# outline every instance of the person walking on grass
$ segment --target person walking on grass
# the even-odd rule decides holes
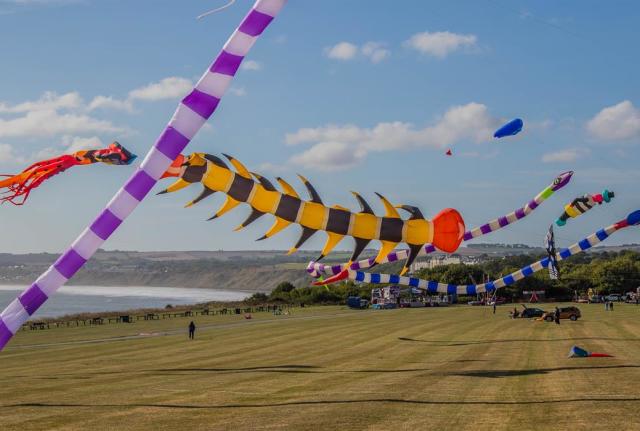
[[[191,321],[188,327],[189,333],[189,339],[193,340],[195,337],[195,331],[196,327],[194,322],[192,321]]]
[[[612,311],[613,311],[614,307],[614,304],[612,300],[609,305],[609,310]]]
[[[496,310],[497,302],[495,299],[493,302],[493,312],[494,316],[496,314]]]
[[[559,325],[560,323],[560,311],[558,307],[556,307],[555,310],[554,315],[554,319],[555,323]]]

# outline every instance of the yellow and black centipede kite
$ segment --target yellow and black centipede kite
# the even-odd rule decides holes
[[[194,153],[189,156],[180,155],[162,177],[178,177],[177,181],[158,194],[174,192],[195,183],[201,183],[204,187],[203,192],[185,206],[190,207],[217,192],[225,193],[227,198],[224,204],[209,220],[219,217],[242,203],[247,203],[253,209],[247,219],[235,229],[240,230],[265,214],[272,214],[277,220],[259,241],[273,236],[291,224],[299,224],[302,228],[301,237],[288,253],[293,253],[317,231],[325,231],[328,237],[318,260],[326,256],[346,235],[355,239],[355,248],[350,261],[355,261],[371,240],[380,240],[381,246],[375,262],[380,262],[400,243],[407,243],[410,253],[402,271],[403,275],[426,243],[430,243],[440,250],[450,253],[456,251],[462,240],[465,229],[464,221],[457,210],[449,208],[443,210],[431,220],[426,220],[418,207],[407,205],[393,206],[385,197],[377,193],[385,208],[385,216],[376,216],[368,203],[358,193],[352,192],[360,205],[361,211],[356,213],[338,205],[330,207],[325,206],[316,190],[304,176],[298,175],[311,195],[309,200],[302,199],[290,184],[278,176],[277,181],[283,189],[282,193],[266,178],[250,171],[235,158],[225,155],[236,171],[231,170],[220,157],[203,153]],[[409,213],[409,218],[403,220],[396,209],[401,209]]]

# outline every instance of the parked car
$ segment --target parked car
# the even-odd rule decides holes
[[[599,303],[604,302],[603,297],[602,297],[598,295],[595,295],[590,298],[589,299],[589,303]]]
[[[567,307],[560,307],[560,319],[569,319],[575,321],[581,318],[581,313],[579,308],[574,306]],[[553,311],[547,311],[541,316],[543,320],[550,322],[554,321],[555,310]]]
[[[606,300],[612,302],[618,302],[622,300],[622,299],[621,295],[617,294],[611,294],[605,297]]]
[[[542,317],[545,313],[543,309],[537,308],[531,308],[527,307],[523,304],[521,304],[524,308],[525,309],[521,311],[519,315],[520,318],[527,318]]]
[[[484,301],[478,300],[473,300],[475,301],[470,301],[469,300],[468,305],[475,306],[479,306],[484,305]]]

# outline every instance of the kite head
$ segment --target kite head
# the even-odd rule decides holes
[[[551,187],[551,190],[555,192],[556,191],[562,188],[569,183],[574,173],[573,171],[568,171],[563,173],[562,173],[555,178]]]
[[[102,163],[114,165],[128,165],[132,163],[137,157],[136,155],[130,152],[120,144],[115,141],[109,145],[107,149],[97,150],[94,156],[97,161]]]
[[[633,226],[634,225],[639,225],[640,223],[640,210],[637,210],[628,215],[626,219],[627,225]]]
[[[176,157],[176,158],[165,172],[160,178],[178,177],[182,174],[183,170],[183,165],[185,161],[185,156],[181,154]]]
[[[464,220],[458,211],[454,209],[448,208],[438,213],[433,219],[433,239],[432,244],[438,249],[448,253],[452,253],[456,251],[463,239],[465,228]]]

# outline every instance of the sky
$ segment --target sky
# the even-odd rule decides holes
[[[374,193],[379,192],[395,204],[417,205],[428,219],[449,206],[459,210],[471,228],[522,206],[565,170],[575,170],[573,181],[525,220],[479,241],[541,245],[547,228],[575,196],[611,189],[617,198],[556,230],[557,243],[563,247],[639,208],[640,89],[638,85],[637,24],[640,17],[639,2],[485,0],[451,1],[291,0],[253,48],[213,117],[187,150],[233,155],[252,170],[269,177],[282,176],[302,192],[296,173],[306,175],[326,203],[358,208],[349,191],[361,192],[378,212],[384,212]],[[177,104],[210,63],[251,5],[251,0],[238,0],[231,6],[198,22],[194,17],[225,2],[186,0],[0,0],[0,173],[17,173],[33,161],[81,149],[105,146],[115,139],[142,159],[165,126]],[[62,252],[109,201],[136,166],[79,166],[53,178],[33,192],[25,206],[0,205],[0,253]],[[168,195],[151,194],[104,246],[121,250],[192,250],[287,249],[295,242],[300,228],[292,227],[268,241],[255,242],[273,222],[266,216],[239,233],[232,230],[250,211],[242,207],[216,221],[206,221],[223,202],[218,195],[186,210],[182,206],[200,192],[196,186]],[[526,127],[520,135],[495,141],[491,135],[500,124],[519,116]],[[609,244],[640,242],[637,228],[614,235]],[[325,236],[317,233],[306,248],[320,249]],[[338,249],[350,249],[353,241],[346,238]]]

